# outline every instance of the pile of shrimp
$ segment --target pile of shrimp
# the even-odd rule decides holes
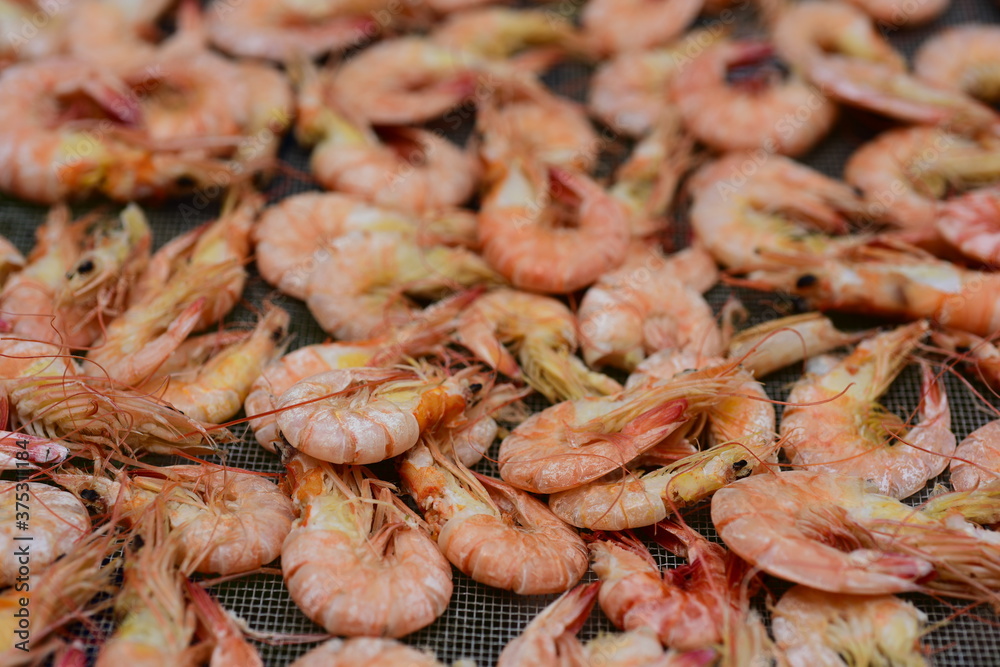
[[[294,665],[443,664],[407,642],[448,612],[457,576],[519,596],[560,595],[503,648],[498,665],[930,665],[928,616],[899,593],[932,595],[958,612],[1000,601],[1000,272],[1000,27],[968,24],[931,34],[909,64],[884,34],[932,22],[948,9],[948,0],[772,0],[753,8],[753,38],[724,29],[746,7],[696,0],[587,0],[571,11],[471,0],[359,0],[347,3],[81,0],[69,3],[4,2],[0,97],[3,194],[50,207],[28,253],[0,235],[0,532],[5,664],[263,665],[265,644],[317,644]],[[253,575],[280,577],[290,600],[313,625],[310,634],[266,633],[222,607],[216,585]],[[854,152],[839,179],[800,163],[846,118],[882,130]],[[955,376],[995,419],[968,434],[954,426],[947,377]],[[565,62],[593,68],[585,103],[550,90],[544,75]],[[169,239],[152,222],[167,205],[188,216],[190,192],[212,219]],[[774,294],[775,315],[748,328],[748,312],[727,288]],[[881,402],[902,375],[919,378],[920,398],[907,414]],[[578,640],[595,604],[618,631]],[[283,141],[311,151],[306,172],[278,161]],[[232,466],[257,444],[276,473]],[[307,312],[328,338],[303,346]],[[18,556],[23,530],[30,536],[30,584]],[[472,137],[461,146],[449,137],[472,124]],[[245,292],[265,283],[274,290],[263,300]],[[720,543],[690,527],[709,521]],[[30,607],[30,643],[17,614]],[[310,191],[282,197],[296,178]],[[70,202],[98,204],[75,217]]]

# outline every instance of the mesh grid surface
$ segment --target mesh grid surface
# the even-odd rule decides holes
[[[443,662],[464,658],[474,660],[480,665],[493,665],[504,645],[556,596],[523,597],[486,587],[455,571],[453,600],[444,614],[433,625],[404,639],[408,643],[434,650]],[[256,575],[217,585],[212,590],[224,606],[245,620],[257,634],[323,634],[295,607],[278,575]],[[962,613],[928,635],[925,642],[932,652],[932,662],[940,667],[1000,665],[1000,634],[996,629],[996,618],[987,609],[977,608],[971,612]],[[839,176],[846,158],[861,143],[885,127],[881,122],[848,113],[828,139],[803,160],[828,175]],[[905,31],[885,30],[890,40],[909,57],[925,38],[942,26],[972,21],[998,22],[999,8],[985,0],[954,0],[947,14],[929,27]],[[217,210],[217,202],[204,207],[194,198],[146,208],[158,246],[183,231],[213,217]],[[255,306],[270,298],[291,312],[293,319],[293,348],[323,341],[326,337],[301,302],[278,294],[254,272],[245,292],[245,302]],[[794,311],[794,301],[776,295],[756,293],[739,288],[717,286],[707,297],[716,310],[731,296],[736,296],[749,308],[752,324]],[[994,417],[961,381],[949,375],[946,379],[955,433],[960,439]],[[32,246],[34,229],[44,217],[45,209],[4,198],[0,200],[0,230],[25,252]],[[226,462],[233,466],[272,473],[282,472],[276,457],[257,446],[250,435],[229,448]],[[546,76],[546,81],[556,92],[583,101],[590,68],[570,63],[556,68]],[[904,415],[913,411],[919,399],[919,374],[910,367],[893,386],[886,400],[888,407]],[[312,647],[315,643],[282,645],[257,642],[266,665],[285,665]],[[301,176],[281,175],[273,179],[265,189],[270,202],[316,187]],[[909,596],[928,616],[932,626],[952,615],[958,607],[923,596]],[[307,172],[308,152],[287,138],[280,154],[283,161],[299,174]],[[791,368],[768,378],[765,384],[770,397],[782,401],[799,372]],[[706,536],[717,539],[705,508],[685,512],[687,523]],[[614,628],[597,608],[580,633],[584,639]],[[604,175],[628,150],[621,146],[606,155],[601,170]],[[653,544],[652,550],[661,564],[677,565],[678,560]],[[689,232],[681,221],[675,228],[675,244],[683,247]],[[242,307],[230,317],[234,321],[253,321],[252,309]],[[779,594],[788,586],[773,579],[766,579],[765,590]],[[99,618],[96,627],[103,632],[111,631],[111,619],[106,616]],[[483,473],[496,475],[496,467],[487,461],[477,468]],[[462,139],[468,136],[472,120],[453,136]],[[914,503],[927,498],[928,490],[911,499]],[[980,384],[972,383],[983,395],[991,396]],[[745,25],[740,23],[738,32],[743,34]],[[584,580],[594,580],[592,572]]]

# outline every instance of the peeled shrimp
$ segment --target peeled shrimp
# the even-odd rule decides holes
[[[961,90],[978,99],[988,102],[995,102],[1000,96],[1000,68],[997,63],[1000,59],[1000,31],[994,26],[974,24],[967,24],[944,28],[922,44],[914,58],[914,71],[917,76],[935,85]]]
[[[583,297],[578,314],[584,357],[589,365],[610,365],[632,371],[649,353],[665,349],[692,349],[709,356],[720,354],[722,346],[721,334],[711,309],[698,292],[713,285],[718,274],[711,256],[697,246],[668,258],[657,252],[633,253],[620,268],[602,275]]]
[[[603,55],[625,51],[639,51],[669,43],[684,32],[697,16],[702,8],[703,0],[655,0],[651,2],[644,0],[591,0],[584,8],[581,17],[585,36],[590,40],[595,50]]]
[[[947,201],[939,207],[936,227],[942,238],[972,260],[995,267],[1000,265],[1000,187],[994,186],[973,191]]]
[[[1000,476],[1000,421],[992,421],[974,431],[959,444],[950,465],[951,486],[957,491],[968,491],[992,481]]]
[[[763,377],[777,370],[848,344],[856,343],[865,333],[849,333],[838,330],[828,318],[819,313],[805,313],[768,321],[742,331],[732,337],[728,345],[727,358],[738,362],[756,377]]]
[[[756,267],[765,267],[775,262],[765,254],[791,252],[801,249],[817,253],[831,252],[842,245],[857,243],[853,238],[832,239],[828,233],[846,231],[848,219],[862,212],[862,206],[851,188],[787,158],[773,155],[762,161],[747,153],[734,153],[702,168],[692,179],[690,187],[694,197],[689,217],[696,238],[723,265],[735,271],[746,271]]]
[[[333,639],[318,646],[293,662],[289,667],[396,667],[404,664],[408,667],[445,667],[434,656],[391,639],[381,638],[356,637],[347,640]]]
[[[1000,547],[993,533],[968,523],[953,512],[933,513],[919,511],[892,498],[874,493],[869,483],[861,479],[805,470],[752,476],[717,491],[712,501],[712,520],[725,544],[737,555],[769,574],[827,592],[866,595],[932,590],[953,596],[979,598],[1000,588]]]
[[[316,144],[310,162],[315,177],[325,187],[359,196],[378,205],[392,207],[419,214],[459,205],[471,197],[478,180],[478,163],[472,153],[459,148],[437,133],[413,128],[396,128],[381,138],[359,112],[356,95],[340,98],[335,88],[326,87],[318,75],[307,74],[299,100],[298,137],[306,143]]]
[[[544,165],[522,154],[516,154],[507,163],[502,177],[491,186],[484,199],[480,215],[480,236],[486,261],[515,286],[523,289],[552,293],[569,293],[593,283],[600,275],[620,265],[625,259],[630,233],[628,216],[625,207],[584,174]],[[553,186],[558,186],[574,210],[569,216],[559,209],[554,201]],[[568,221],[574,226],[563,226]]]
[[[792,464],[828,472],[861,477],[873,483],[880,493],[898,498],[905,498],[921,490],[929,479],[943,472],[955,451],[956,441],[951,429],[951,416],[943,385],[928,367],[924,366],[919,423],[910,428],[876,401],[906,365],[907,356],[927,333],[927,323],[918,322],[864,340],[845,358],[825,356],[808,361],[806,375],[792,387],[781,425],[783,447]]]
[[[844,665],[887,664],[911,667],[923,667],[928,663],[921,649],[920,640],[927,617],[910,603],[893,596],[861,597],[826,593],[797,585],[784,594],[772,610],[774,635],[789,667],[840,667]]]
[[[509,289],[498,289],[478,298],[457,320],[456,340],[493,368],[514,379],[524,378],[527,383],[551,401],[574,400],[590,395],[604,395],[620,391],[620,385],[612,379],[589,370],[573,353],[577,346],[576,321],[571,311],[560,302],[550,298]],[[518,360],[508,352],[503,343],[511,343]]]
[[[221,424],[236,415],[265,365],[280,354],[287,334],[289,315],[282,309],[269,306],[251,335],[222,349],[207,359],[194,358],[194,367],[188,366],[180,370],[174,370],[166,375],[158,374],[145,383],[144,388],[193,419],[206,423]]]
[[[708,48],[684,68],[673,83],[674,96],[685,125],[694,136],[712,148],[722,151],[749,150],[762,147],[767,152],[793,156],[805,153],[829,132],[836,118],[836,106],[819,91],[797,78],[768,85],[762,91],[756,87],[745,89],[727,84],[726,75],[730,67],[760,60],[769,56],[773,50],[770,44],[751,41],[722,41]]]
[[[436,245],[421,246],[414,236],[389,233],[359,233],[343,236],[329,245],[329,257],[311,273],[306,290],[306,301],[312,314],[324,329],[342,340],[361,340],[368,339],[413,320],[420,309],[406,296],[436,298],[466,287],[501,283],[502,279],[474,252],[465,248]]]
[[[460,570],[475,580],[487,585],[525,595],[530,595],[565,591],[579,581],[587,569],[586,547],[575,531],[564,524],[542,503],[533,497],[498,481],[474,474],[442,454],[432,440],[412,448],[402,460],[400,472],[404,485],[422,510],[442,552]]]
[[[526,626],[521,634],[506,645],[499,658],[497,667],[518,667],[581,666],[590,664],[583,646],[576,636],[589,615],[597,596],[599,583],[581,585],[565,593],[547,607]]]
[[[642,137],[654,128],[663,114],[667,112],[670,89],[675,78],[692,61],[688,53],[701,51],[720,39],[720,34],[707,30],[693,30],[670,46],[636,51],[625,51],[600,64],[592,77],[587,105],[593,115],[612,129],[631,137]]]
[[[329,247],[335,239],[355,231],[392,232],[402,234],[411,233],[430,242],[439,242],[450,245],[474,245],[476,238],[476,220],[473,213],[457,209],[436,214],[427,219],[414,218],[399,211],[377,207],[354,196],[340,193],[306,192],[286,198],[265,210],[253,230],[257,266],[265,280],[291,296],[305,300],[309,276],[329,254]]]
[[[290,596],[307,616],[330,632],[350,636],[401,637],[432,623],[446,608],[452,593],[451,567],[409,509],[385,487],[358,468],[337,469],[297,454],[288,464],[295,501],[301,512],[282,548],[282,571]]]
[[[665,646],[683,651],[709,648],[721,642],[727,633],[727,626],[739,623],[744,614],[740,606],[740,587],[750,568],[719,545],[710,542],[687,526],[665,521],[656,526],[654,540],[689,561],[687,565],[661,571],[646,547],[637,539],[625,535],[596,540],[590,544],[594,570],[602,582],[599,598],[601,608],[615,626],[628,631],[650,628]]]
[[[278,402],[278,424],[286,440],[299,451],[324,461],[358,464],[374,463],[396,456],[415,445],[422,431],[460,416],[467,404],[474,371],[462,372],[445,378],[431,368],[421,373],[399,369],[360,368],[351,370],[330,370],[299,382],[283,393]]]
[[[90,518],[84,505],[72,494],[49,485],[33,482],[5,482],[0,493],[0,509],[3,521],[0,530],[0,542],[4,556],[0,563],[0,586],[11,586],[17,581],[26,581],[17,576],[26,577],[28,572],[40,571],[62,555],[72,550],[75,544],[86,536],[91,530]],[[22,534],[30,536],[31,542],[26,544],[17,540],[20,533],[16,530],[15,518],[17,523],[26,522],[30,531]],[[25,567],[29,560],[31,567]]]
[[[519,488],[537,493],[553,493],[578,487],[619,469],[684,426],[689,416],[696,415],[722,398],[720,391],[729,385],[729,380],[708,371],[673,380],[647,383],[608,397],[582,399],[560,403],[533,415],[519,425],[501,443],[498,459],[500,472],[505,481]]]
[[[815,308],[894,316],[909,319],[928,318],[935,324],[979,335],[991,335],[1000,328],[1000,310],[995,295],[1000,292],[1000,277],[993,273],[968,270],[934,258],[907,246],[889,247],[871,245],[845,249],[828,256],[801,253],[782,257],[782,264],[751,273],[742,284],[758,289],[779,290],[796,294]]]
[[[207,7],[208,18],[207,29],[213,44],[229,54],[249,58],[262,58],[290,64],[300,57],[316,58],[330,52],[342,51],[354,45],[369,41],[382,26],[375,21],[374,15],[392,4],[387,0],[352,0],[348,2],[327,2],[315,4],[296,2],[276,2],[265,0],[243,0],[237,3],[218,0]]]
[[[953,186],[965,187],[997,180],[998,172],[995,166],[997,147],[994,141],[976,142],[941,129],[916,127],[888,131],[858,148],[849,159],[844,172],[845,181],[861,190],[873,217],[904,229],[917,230],[933,229],[941,212],[937,200],[942,199]],[[961,218],[980,209],[974,200],[968,210],[958,202],[949,209]]]

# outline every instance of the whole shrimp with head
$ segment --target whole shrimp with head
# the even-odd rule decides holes
[[[479,232],[486,261],[515,286],[526,290],[561,294],[575,291],[592,283],[602,274],[619,266],[625,260],[630,236],[629,218],[625,207],[586,175],[556,167],[548,167],[521,148],[511,147],[499,178],[491,184],[481,207]]]
[[[399,470],[404,486],[420,507],[440,549],[452,564],[475,580],[487,585],[525,595],[530,595],[565,591],[579,580],[587,570],[586,548],[576,532],[561,521],[542,503],[530,495],[496,480],[475,474],[443,453],[432,435],[409,451],[401,461]]]
[[[416,516],[392,492],[389,486],[371,477],[362,467],[336,468],[296,453],[287,463],[293,497],[301,512],[282,548],[282,571],[290,596],[308,617],[332,633],[349,636],[401,637],[432,623],[446,609],[452,593],[452,576],[450,566]]]
[[[774,264],[769,255],[806,250],[818,254],[833,252],[841,246],[860,243],[859,239],[849,236],[833,238],[830,234],[847,232],[849,219],[863,213],[863,206],[850,187],[784,157],[773,155],[761,162],[749,153],[732,153],[702,168],[691,179],[689,187],[693,197],[690,220],[696,239],[724,266],[736,272],[742,272]]]
[[[632,371],[648,354],[661,350],[692,350],[710,357],[720,354],[722,349],[722,335],[711,309],[699,293],[712,287],[719,276],[714,261],[708,253],[696,246],[671,256],[665,256],[655,248],[639,248],[637,243],[621,268],[605,274],[586,292],[580,304],[578,314],[584,358],[590,366],[609,365]]]
[[[329,245],[327,258],[311,273],[306,290],[306,301],[310,311],[324,329],[342,340],[361,340],[370,339],[409,322],[418,316],[420,309],[409,297],[436,299],[467,287],[501,284],[503,280],[478,254],[466,248],[441,245],[422,245],[415,236],[387,233],[355,233],[340,238]]]
[[[532,387],[551,401],[574,400],[590,395],[605,395],[620,392],[621,386],[610,378],[587,368],[573,353],[577,347],[576,319],[568,308],[557,300],[512,289],[502,288],[489,292],[477,300],[458,317],[455,340],[472,351],[491,367],[513,379],[523,379]],[[517,359],[505,348],[504,343],[511,343]]]
[[[618,470],[680,429],[688,428],[687,422],[723,399],[727,390],[733,387],[733,379],[709,369],[666,381],[644,383],[609,397],[587,398],[560,403],[533,415],[519,425],[502,441],[498,457],[500,472],[505,481],[519,488],[536,493],[553,493],[578,487]]]
[[[920,638],[925,631],[926,616],[910,603],[894,596],[863,597],[825,593],[802,586],[796,586],[784,594],[773,608],[773,628],[777,643],[790,667],[840,667],[845,664],[886,664],[922,667],[929,664],[921,649]]]
[[[643,542],[628,534],[604,536],[599,533],[590,545],[593,568],[602,583],[599,598],[601,608],[616,627],[629,631],[650,628],[665,646],[682,651],[693,651],[710,648],[722,642],[730,627],[743,622],[748,610],[746,606],[748,597],[754,593],[754,582],[747,564],[719,545],[710,542],[686,525],[665,521],[655,525],[653,539],[662,546],[687,560],[687,565],[661,571]]]
[[[956,441],[951,429],[951,416],[943,383],[935,377],[929,366],[924,365],[919,423],[911,427],[876,402],[905,367],[909,354],[927,333],[928,325],[922,321],[863,340],[848,357],[820,356],[807,362],[806,375],[792,387],[781,425],[784,451],[792,464],[828,472],[861,477],[873,483],[880,493],[903,499],[922,489],[928,480],[944,471],[955,453]]]
[[[460,205],[472,196],[478,181],[479,165],[474,155],[430,131],[396,126],[379,136],[360,112],[355,96],[343,97],[314,71],[306,71],[300,87],[297,137],[306,144],[316,144],[310,160],[311,168],[317,180],[327,188],[356,195],[377,204],[419,214]]]

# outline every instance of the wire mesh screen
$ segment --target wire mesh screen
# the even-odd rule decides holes
[[[443,662],[469,658],[484,666],[494,664],[502,649],[554,596],[524,597],[482,586],[456,571],[453,599],[445,613],[432,625],[403,639],[407,643],[434,650]],[[910,596],[933,624],[950,620],[926,636],[933,663],[942,667],[1000,665],[1000,637],[991,611],[980,608],[954,616],[957,607],[923,596]],[[309,621],[291,600],[279,575],[254,575],[217,585],[212,589],[224,606],[245,620],[258,636],[285,634],[322,634],[322,629]],[[840,176],[845,160],[856,147],[886,126],[870,117],[846,112],[833,134],[803,160],[828,175]],[[269,299],[291,311],[294,337],[291,348],[321,342],[327,338],[301,302],[278,294],[254,272],[245,292],[245,304],[230,317],[234,321],[253,321],[254,309]],[[196,197],[147,208],[157,247],[174,236],[214,217],[219,204]],[[986,0],[954,0],[948,14],[930,26],[913,30],[884,30],[889,39],[907,55],[943,25],[974,21],[995,23],[1000,17],[1000,9]],[[282,163],[288,166],[264,188],[270,202],[316,187],[308,179],[308,152],[287,138],[281,151]],[[796,300],[718,285],[707,296],[716,311],[732,296],[738,297],[749,309],[751,324],[796,311]],[[960,439],[994,416],[962,381],[949,375],[945,379],[952,408],[953,428]],[[0,202],[0,230],[25,252],[31,249],[34,229],[45,216],[44,208],[2,198]],[[234,429],[244,437],[228,448],[226,463],[251,470],[278,473],[282,470],[277,457],[261,449],[242,425]],[[564,64],[550,71],[544,79],[556,92],[583,102],[591,68],[578,64]],[[894,384],[886,400],[888,407],[902,415],[913,413],[920,395],[919,373],[911,367]],[[267,665],[286,665],[315,644],[257,643]],[[769,377],[765,383],[770,397],[783,401],[802,368],[793,368]],[[717,540],[707,511],[703,506],[684,513],[688,524],[709,538]],[[580,633],[584,639],[614,628],[597,608]],[[599,170],[603,176],[628,152],[628,144],[612,143]],[[683,218],[674,227],[674,246],[682,248],[689,236]],[[654,545],[650,547],[661,564],[677,565],[677,559]],[[474,121],[471,117],[465,125],[449,136],[464,141]],[[764,587],[773,593],[785,590],[786,584],[768,578]],[[105,615],[95,626],[100,632],[110,632],[113,622]],[[487,460],[479,465],[478,471],[497,476],[496,467]],[[993,396],[975,381],[972,385],[986,397]],[[737,22],[738,33],[753,32],[745,24]],[[912,499],[914,503],[925,499],[929,490]],[[101,637],[91,635],[90,642],[96,645]],[[496,444],[490,454],[496,458]]]

